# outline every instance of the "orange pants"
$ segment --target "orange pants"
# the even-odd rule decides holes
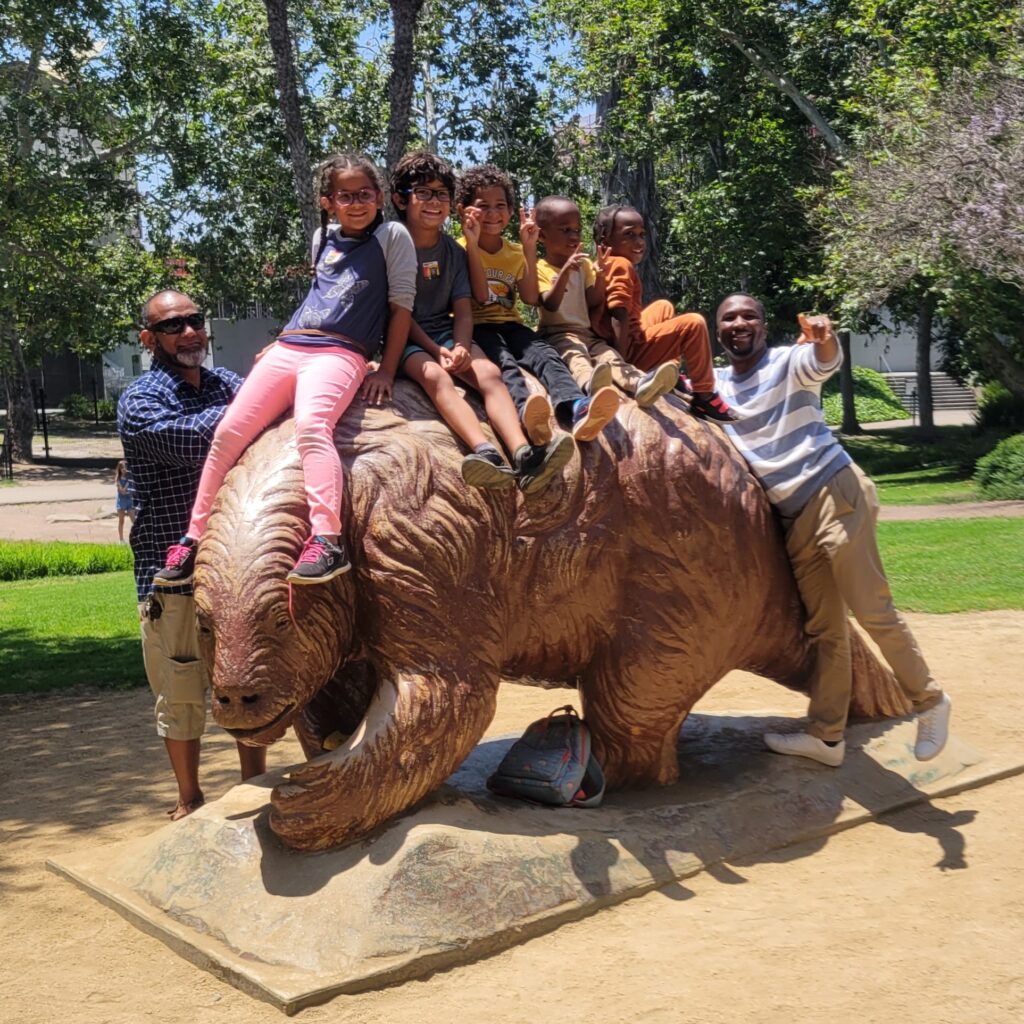
[[[695,313],[677,314],[671,302],[663,299],[654,302],[643,309],[641,315],[641,333],[630,338],[627,350],[623,355],[627,362],[646,372],[666,362],[684,360],[695,392],[711,392],[715,390],[709,334],[704,318]]]

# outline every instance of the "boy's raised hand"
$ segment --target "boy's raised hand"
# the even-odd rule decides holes
[[[606,264],[611,255],[611,247],[606,245],[598,244],[596,248],[595,265],[595,270],[602,270]]]
[[[520,219],[520,228],[519,233],[521,242],[525,250],[536,252],[540,230],[534,218],[534,211],[531,207],[528,211],[525,207],[520,207],[519,211]]]
[[[580,270],[583,266],[583,262],[587,257],[579,244],[574,251],[567,259],[564,265],[566,272],[570,273]]]
[[[481,212],[476,206],[466,206],[461,208],[461,216],[463,233],[467,240],[475,244],[479,243],[481,228]]]

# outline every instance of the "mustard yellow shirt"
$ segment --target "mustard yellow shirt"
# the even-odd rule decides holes
[[[513,322],[522,323],[517,307],[518,283],[526,274],[526,259],[521,245],[502,239],[502,246],[495,254],[478,249],[488,286],[488,302],[484,304],[472,301],[473,323],[502,323]],[[465,238],[460,238],[458,243],[465,248]]]
[[[596,282],[596,273],[591,259],[584,259],[581,272],[574,272],[570,277],[561,304],[556,311],[547,310],[542,303],[539,307],[539,323],[538,332],[543,336],[559,334],[569,331],[591,331],[590,316],[586,298],[586,290]],[[539,259],[537,265],[538,284],[541,295],[550,291],[560,270],[544,259]]]

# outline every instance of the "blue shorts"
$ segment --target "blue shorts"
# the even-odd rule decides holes
[[[432,336],[432,340],[440,346],[448,350],[453,350],[454,344],[452,331],[448,330]],[[399,364],[400,369],[408,358],[418,353],[424,353],[429,355],[424,348],[414,343],[408,343],[402,353]]]

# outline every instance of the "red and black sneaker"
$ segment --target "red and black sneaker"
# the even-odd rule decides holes
[[[171,546],[168,550],[164,567],[155,573],[153,580],[153,586],[163,588],[184,585],[192,581],[194,572],[196,555],[196,542],[185,535],[178,543]]]
[[[691,412],[699,417],[727,423],[734,422],[739,418],[722,398],[717,391],[694,393],[691,402]]]
[[[352,567],[342,543],[337,545],[322,536],[317,535],[308,539],[298,560],[286,578],[289,583],[298,584],[313,584],[326,582],[349,571]]]

